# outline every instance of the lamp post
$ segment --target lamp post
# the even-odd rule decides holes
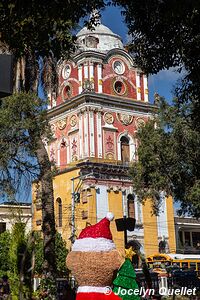
[[[134,231],[135,225],[135,221],[137,221],[133,218],[128,218],[125,216],[122,217],[124,218],[115,219],[116,227],[117,227],[117,231],[122,232],[123,230],[124,234],[124,246],[126,247],[128,241],[127,240],[127,230],[130,231]]]
[[[136,220],[134,218],[128,217],[125,215],[125,207],[124,209],[124,214],[123,218],[115,219],[116,227],[117,227],[117,231],[123,231],[124,233],[124,246],[126,247],[128,241],[127,236],[127,230],[130,231],[134,231],[135,227],[135,224]],[[127,198],[128,202],[130,199],[130,193]],[[134,195],[131,195],[131,200],[133,199],[134,201]],[[125,204],[123,205],[125,206]]]
[[[72,199],[71,206],[71,217],[72,215],[71,220],[71,243],[73,244],[75,240],[75,230],[76,232],[75,225],[75,203],[76,203],[80,200],[80,193],[76,192],[75,189],[74,181],[77,179],[81,179],[80,180],[78,184],[79,186],[79,184],[82,179],[81,175],[71,178],[72,184],[72,191],[71,196],[72,194],[71,201]],[[79,195],[77,195],[78,193]]]

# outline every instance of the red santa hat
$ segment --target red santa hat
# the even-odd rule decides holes
[[[111,212],[107,213],[106,217],[96,224],[85,228],[81,232],[78,239],[75,242],[72,247],[72,251],[90,252],[94,252],[109,251],[115,249],[116,247],[112,239],[112,235],[110,229],[110,221],[114,220],[114,216]]]

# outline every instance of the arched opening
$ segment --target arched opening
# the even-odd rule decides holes
[[[122,162],[130,162],[130,153],[129,140],[126,136],[122,136],[120,140],[121,148],[121,158]]]
[[[116,81],[114,84],[114,90],[118,95],[122,95],[126,92],[126,88],[123,82],[121,81]]]
[[[57,225],[58,227],[62,227],[62,202],[61,198],[57,198],[56,200],[57,208],[58,216],[57,221]]]
[[[168,242],[164,239],[160,241],[159,244],[158,249],[160,254],[161,253],[168,253],[169,251],[169,247]]]
[[[87,36],[86,39],[83,40],[83,43],[87,46],[85,47],[92,48],[97,48],[98,42],[99,44],[99,39],[93,36]]]

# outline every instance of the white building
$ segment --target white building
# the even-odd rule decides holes
[[[32,208],[31,204],[27,203],[18,203],[7,202],[0,204],[0,233],[1,233],[7,230],[11,230],[13,225],[20,222],[24,223],[26,226],[26,232],[27,232],[31,231],[32,227]]]

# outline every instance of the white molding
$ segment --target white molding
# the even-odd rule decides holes
[[[80,112],[79,117],[79,158],[82,158],[83,156],[83,129],[82,125],[83,127],[82,116],[83,116]]]
[[[111,125],[105,124],[107,125],[102,126],[102,130],[103,129],[111,131],[118,131],[118,128],[117,128],[112,125]]]
[[[97,73],[98,87],[98,93],[102,93],[102,64],[98,64],[97,67]]]
[[[96,212],[97,222],[98,222],[104,218],[109,210],[108,192],[107,191],[108,187],[105,185],[97,185],[96,196]]]
[[[147,98],[149,98],[148,93],[148,82],[147,77],[144,73],[143,78],[144,92],[144,101],[147,102],[150,100]]]
[[[95,149],[94,134],[94,113],[95,112],[91,111],[89,113],[90,116],[89,121],[89,126],[90,142],[90,157],[94,157],[95,155]]]
[[[94,65],[91,61],[89,67],[89,73],[90,81],[94,82]]]
[[[83,93],[82,92],[82,83],[83,85],[82,80],[82,65],[79,65],[78,68],[78,74],[79,88],[79,94]]]
[[[69,131],[68,132],[68,136],[73,134],[79,131],[80,130],[76,127],[74,128]]]
[[[130,162],[134,160],[132,159],[136,159],[135,158],[136,147],[134,139],[128,134],[125,132],[121,133],[118,137],[117,148],[118,152],[117,156],[118,154],[118,160],[119,160],[123,159],[121,157],[121,143],[120,141],[121,137],[125,136],[126,137],[129,139],[129,143],[130,157]]]
[[[88,144],[88,113],[89,112],[85,111],[83,117],[84,115],[84,151],[83,155],[84,157],[88,157],[89,156],[88,149],[89,151],[88,147],[89,149]]]
[[[98,153],[98,157],[101,158],[102,158],[103,151],[102,150],[102,127],[101,112],[97,112],[97,141]]]
[[[161,191],[160,196],[161,201],[160,199],[161,204],[159,208],[159,215],[157,217],[157,222],[158,238],[162,238],[163,237],[167,238],[169,237],[168,228],[167,210],[167,206],[166,199],[164,192],[162,192]]]
[[[84,80],[90,79],[89,78],[89,73],[88,66],[89,68],[88,63],[87,61],[85,64],[84,62]]]
[[[140,80],[140,73],[136,72],[136,88],[137,96],[137,100],[141,100],[141,90],[140,91],[139,93],[139,89],[141,89],[141,88]]]

